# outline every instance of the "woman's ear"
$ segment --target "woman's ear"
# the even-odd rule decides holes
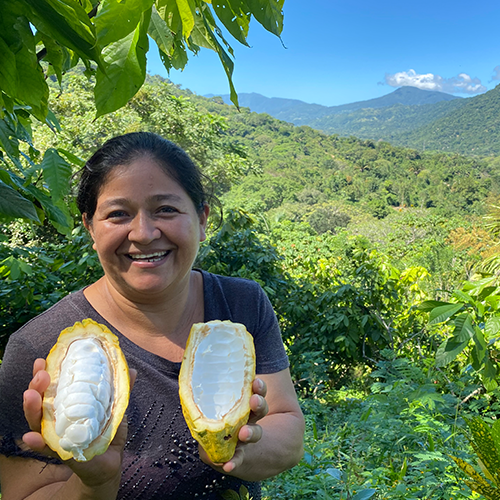
[[[95,245],[95,240],[94,240],[92,224],[87,215],[87,213],[83,213],[82,216],[82,221],[84,226],[89,233],[93,241],[93,249],[96,250]]]
[[[206,230],[208,217],[210,212],[210,208],[208,204],[204,203],[203,207],[203,211],[199,214],[200,224],[200,242],[205,241],[206,237]]]

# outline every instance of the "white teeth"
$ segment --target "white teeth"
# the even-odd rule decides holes
[[[143,260],[154,261],[159,260],[165,256],[168,252],[153,252],[155,253],[145,254],[129,254],[129,257],[134,260]]]

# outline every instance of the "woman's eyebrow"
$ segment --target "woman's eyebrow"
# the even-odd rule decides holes
[[[164,201],[172,202],[176,202],[178,203],[182,201],[182,197],[178,196],[177,194],[171,193],[166,193],[164,194],[159,194],[149,197],[150,200],[154,202],[166,202]],[[116,197],[118,198],[113,198],[103,201],[99,206],[104,209],[118,205],[122,205],[130,203],[129,199],[122,197]]]
[[[155,195],[151,197],[152,201],[156,201],[159,202],[164,201],[168,201],[181,202],[182,198],[178,195],[169,193],[170,194],[161,194]]]

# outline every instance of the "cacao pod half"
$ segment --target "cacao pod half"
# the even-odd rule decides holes
[[[78,461],[85,461],[105,452],[116,433],[128,405],[130,389],[130,382],[128,366],[119,345],[118,338],[104,325],[99,324],[90,319],[85,319],[61,332],[57,342],[51,350],[46,360],[46,370],[50,376],[51,382],[44,394],[41,432],[46,444],[64,460],[72,458]]]
[[[210,321],[212,322],[194,324],[188,338],[179,376],[179,391],[184,416],[192,435],[200,444],[214,463],[225,463],[233,457],[238,440],[238,433],[241,427],[247,423],[250,411],[250,398],[252,394],[252,383],[255,377],[255,352],[253,338],[247,331],[244,325],[227,321]]]

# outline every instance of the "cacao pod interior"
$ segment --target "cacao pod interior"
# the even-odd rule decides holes
[[[47,445],[64,460],[72,458],[78,461],[85,461],[105,452],[114,436],[122,419],[128,404],[130,389],[129,373],[127,363],[119,345],[118,338],[105,327],[88,318],[62,331],[46,360],[46,370],[51,378],[51,383],[45,392],[43,400],[42,435]]]
[[[250,410],[249,402],[252,394],[252,383],[255,377],[255,352],[253,338],[247,331],[244,325],[227,321],[213,321],[193,325],[185,350],[179,378],[179,391],[184,416],[193,436],[205,450],[213,462],[220,463],[228,461],[234,453],[238,438],[239,429],[248,421]]]

